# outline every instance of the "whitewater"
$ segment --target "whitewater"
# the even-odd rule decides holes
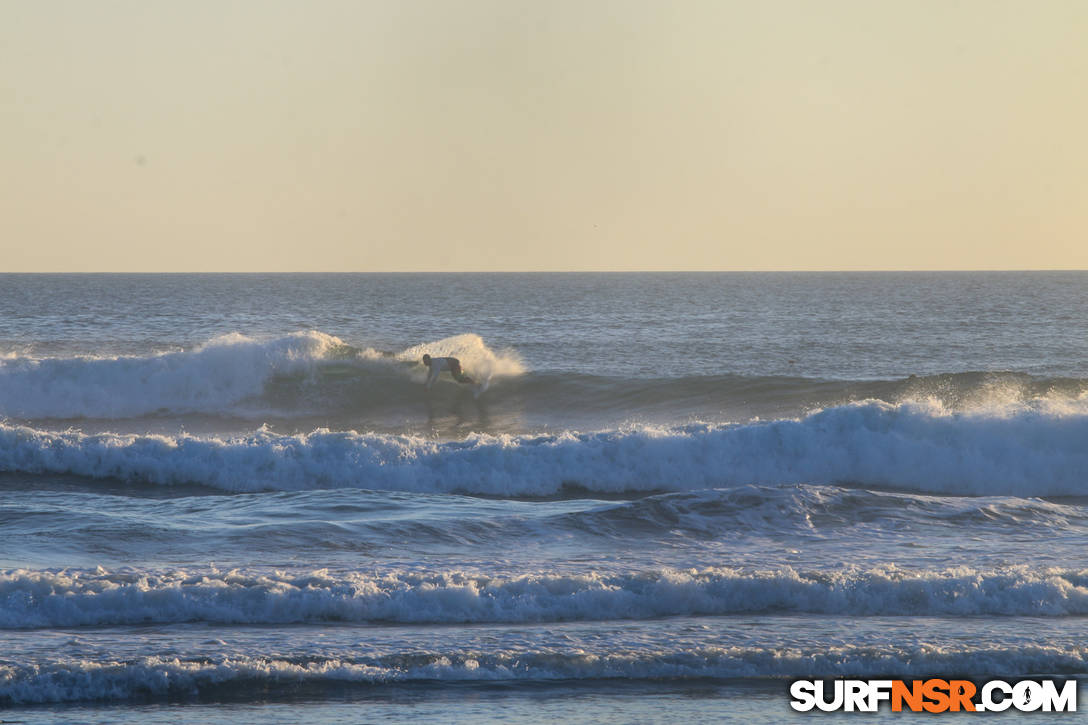
[[[1088,665],[1082,623],[1088,609],[1088,274],[1074,273],[481,275],[0,275],[0,716],[16,720],[166,721],[177,706],[196,721],[439,719],[476,722],[497,708],[519,719],[788,720],[787,684],[795,677],[1086,676]],[[486,392],[444,378],[427,393],[422,354],[457,357]]]

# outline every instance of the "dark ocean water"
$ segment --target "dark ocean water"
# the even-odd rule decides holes
[[[380,719],[657,721],[789,718],[787,682],[801,676],[1083,676],[1087,672],[1088,556],[1088,273],[361,275],[0,275],[0,716],[27,721],[367,721]],[[424,354],[457,356],[478,385],[458,385],[447,377],[425,392]]]

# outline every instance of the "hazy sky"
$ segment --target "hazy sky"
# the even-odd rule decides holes
[[[508,0],[234,0],[0,0],[0,271],[271,271],[921,269],[1088,268],[1088,2],[971,0],[624,1]]]

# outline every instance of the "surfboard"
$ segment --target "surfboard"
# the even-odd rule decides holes
[[[490,377],[489,377],[478,383],[473,386],[473,394],[474,398],[478,398],[482,393],[486,392],[489,387],[490,383]]]

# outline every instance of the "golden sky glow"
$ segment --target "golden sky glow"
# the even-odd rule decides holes
[[[0,271],[260,271],[982,269],[1088,268],[1088,2],[969,0],[625,1],[561,0],[357,0],[0,1]]]

